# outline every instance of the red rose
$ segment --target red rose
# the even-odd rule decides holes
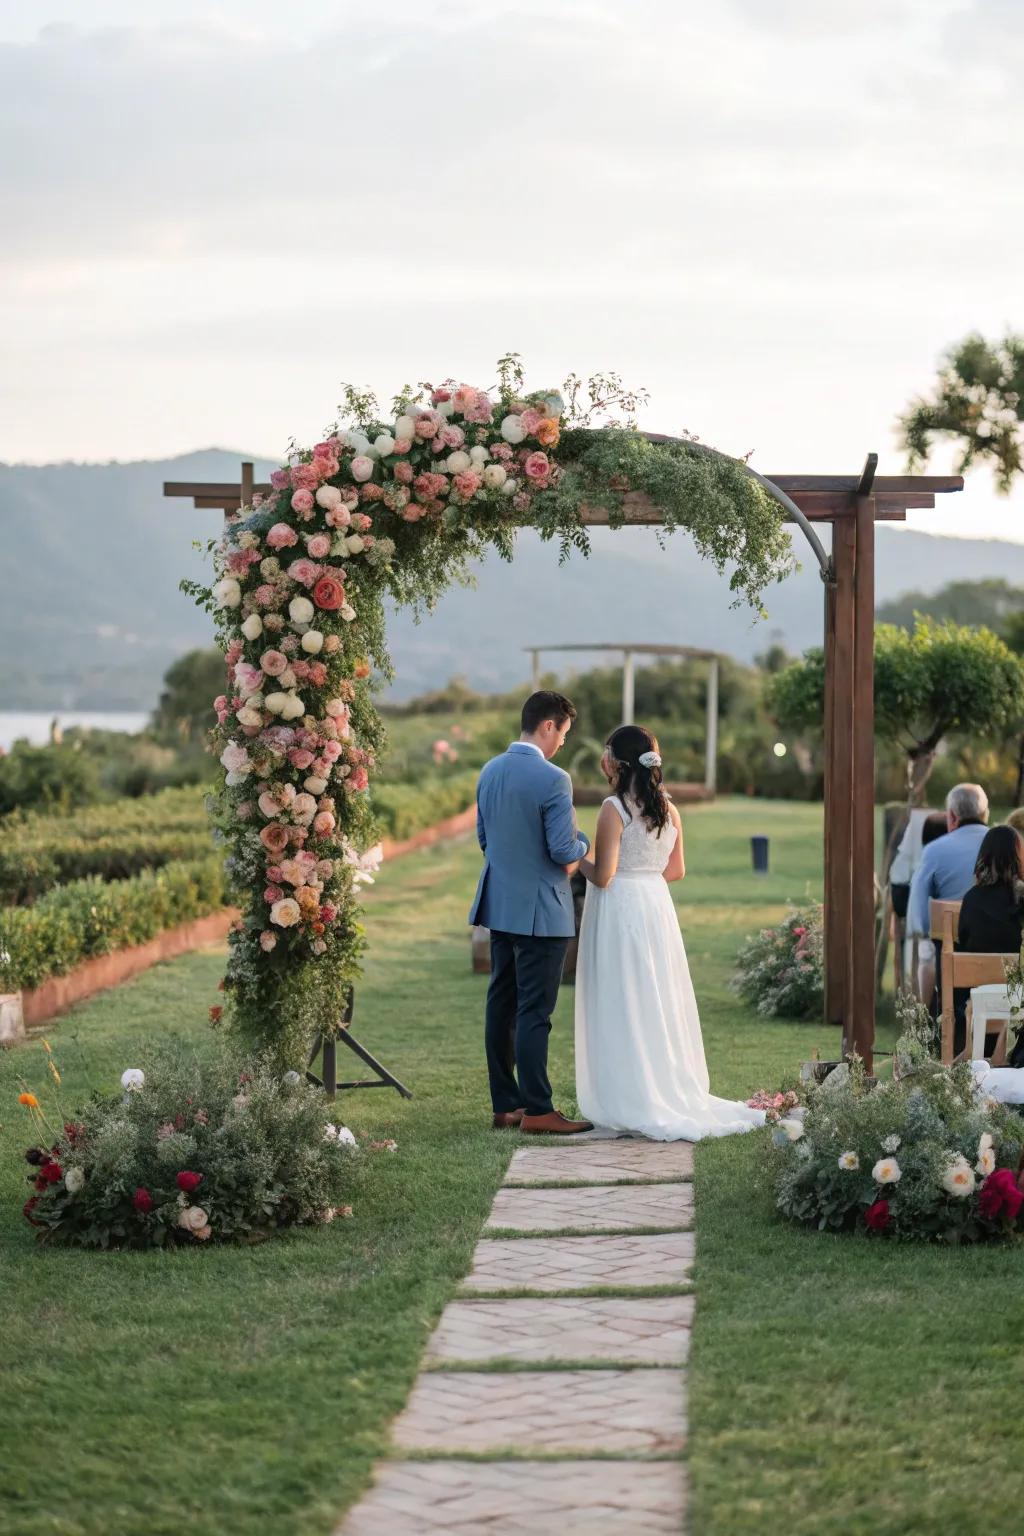
[[[887,1228],[891,1220],[890,1205],[886,1199],[879,1199],[867,1208],[864,1214],[864,1221],[869,1230],[881,1232]]]
[[[325,575],[318,580],[312,591],[312,598],[315,605],[322,610],[331,611],[339,609],[345,601],[345,592],[340,582],[333,576]]]
[[[152,1195],[145,1187],[138,1187],[132,1198],[132,1203],[136,1211],[146,1214],[152,1211],[155,1203]]]
[[[43,1178],[50,1184],[57,1184],[63,1176],[63,1172],[61,1166],[56,1162],[50,1161],[42,1165],[40,1172]]]
[[[203,1180],[203,1175],[190,1171],[181,1171],[176,1177],[176,1182],[179,1189],[188,1194],[194,1193]]]
[[[1024,1201],[1024,1195],[1017,1188],[1013,1173],[1007,1169],[997,1169],[984,1180],[979,1195],[979,1212],[983,1219],[994,1222],[1004,1216],[1011,1223],[1015,1221]]]

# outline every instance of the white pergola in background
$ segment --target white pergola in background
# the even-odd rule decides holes
[[[531,654],[533,687],[536,692],[540,687],[541,673],[540,656],[546,652],[619,652],[622,656],[622,724],[635,724],[635,656],[666,656],[709,662],[709,671],[706,706],[705,791],[710,798],[716,791],[719,672],[719,652],[686,646],[636,643],[614,644],[607,643],[593,644],[570,643],[523,647]]]

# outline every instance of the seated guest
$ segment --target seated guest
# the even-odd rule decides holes
[[[1007,825],[998,825],[987,832],[980,846],[975,867],[975,883],[964,895],[960,913],[956,950],[972,953],[1019,953],[1022,941],[1022,920],[1024,916],[1024,841],[1015,829]],[[958,1051],[963,1048],[966,1006],[970,989],[957,987],[954,999]]]
[[[930,899],[960,900],[973,883],[974,870],[981,844],[985,837],[989,810],[987,795],[977,784],[959,784],[949,791],[946,801],[946,819],[948,834],[925,846],[913,875],[908,906],[908,933],[926,938],[930,932]]]
[[[929,938],[918,938],[917,943],[918,965],[917,977],[919,998],[926,1007],[931,1007],[935,996],[936,982],[936,951],[934,942]],[[946,812],[929,811],[925,813],[920,834],[921,850],[948,833]],[[912,948],[913,940],[907,939],[905,943]],[[914,867],[920,859],[920,850]]]

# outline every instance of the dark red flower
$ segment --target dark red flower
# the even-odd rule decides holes
[[[151,1212],[155,1203],[152,1195],[145,1187],[138,1187],[132,1198],[132,1204],[137,1211],[144,1214]]]
[[[984,1220],[995,1221],[1004,1217],[1011,1223],[1015,1221],[1024,1201],[1024,1195],[1017,1187],[1013,1173],[1008,1169],[997,1169],[984,1180],[979,1195],[979,1212]]]
[[[50,1184],[57,1184],[63,1176],[63,1171],[59,1163],[52,1161],[48,1161],[41,1166],[41,1176]]]
[[[866,1209],[864,1216],[865,1223],[869,1230],[882,1232],[887,1228],[891,1220],[890,1205],[886,1199],[879,1199]]]
[[[187,1194],[194,1193],[203,1180],[203,1175],[188,1170],[177,1173],[176,1180],[178,1188]]]
[[[35,1178],[33,1182],[33,1187],[38,1191],[45,1191],[48,1187],[48,1182],[46,1178],[40,1175]]]
[[[86,1134],[86,1130],[85,1126],[79,1123],[71,1122],[64,1123],[64,1133],[67,1140],[74,1147],[79,1141],[83,1140]]]

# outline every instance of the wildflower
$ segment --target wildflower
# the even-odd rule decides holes
[[[31,1109],[39,1109],[39,1102],[36,1096],[30,1092],[22,1092],[19,1096],[18,1103]]]
[[[857,1171],[859,1168],[859,1158],[856,1152],[852,1151],[847,1151],[840,1155],[838,1162],[839,1168],[844,1171]]]
[[[881,1145],[884,1152],[891,1155],[900,1149],[901,1139],[898,1135],[893,1134],[888,1136],[883,1139]]]

